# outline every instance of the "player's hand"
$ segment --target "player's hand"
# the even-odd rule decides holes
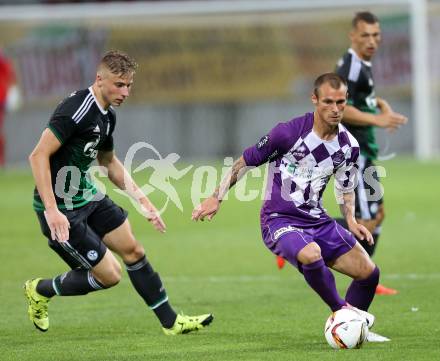
[[[386,129],[390,132],[393,132],[397,130],[403,125],[407,123],[408,119],[403,115],[392,111],[390,112],[385,112],[378,115],[377,114],[378,122],[378,126],[379,126]]]
[[[153,225],[156,230],[162,233],[166,233],[166,226],[160,215],[158,211],[154,206],[153,204],[149,203],[147,204],[143,204],[141,205],[141,209],[144,215],[149,222]]]
[[[52,208],[44,211],[44,215],[51,232],[51,239],[60,242],[60,243],[68,241],[69,237],[69,232],[70,224],[66,216],[62,213],[56,208]]]
[[[214,197],[210,197],[206,199],[192,211],[192,220],[198,221],[199,220],[203,221],[205,217],[209,220],[211,220],[215,216],[218,211],[220,206],[220,202],[218,198]]]
[[[374,240],[372,235],[368,229],[364,226],[361,224],[354,222],[351,223],[347,225],[350,231],[354,234],[357,239],[362,240],[366,240],[366,241],[371,247],[374,243]]]

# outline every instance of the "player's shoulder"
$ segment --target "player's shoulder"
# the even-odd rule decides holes
[[[338,60],[336,66],[337,70],[345,68],[349,68],[351,64],[353,55],[348,49]]]
[[[359,144],[357,140],[349,131],[343,124],[339,124],[338,140],[341,148],[350,148],[352,149],[359,148]]]
[[[313,126],[313,113],[308,113],[294,118],[288,121],[278,123],[272,131],[272,135],[275,136],[278,141],[290,146],[290,145],[295,143],[297,139],[303,135],[311,130]]]
[[[55,110],[54,115],[72,118],[72,119],[77,115],[82,114],[87,111],[87,110],[93,102],[94,100],[92,93],[87,89],[84,89],[73,92],[59,103]]]
[[[344,65],[345,64],[350,62],[352,58],[353,54],[348,49],[338,60],[337,65],[340,66]]]
[[[314,116],[312,112],[309,112],[294,118],[285,123],[285,129],[291,134],[297,134],[299,135],[312,130],[313,126]]]

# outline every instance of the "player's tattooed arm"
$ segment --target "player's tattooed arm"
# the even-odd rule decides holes
[[[341,213],[346,220],[348,225],[351,222],[356,222],[355,217],[355,195],[354,191],[351,192],[342,194],[343,201],[340,205],[340,209]]]
[[[226,194],[243,176],[247,171],[246,164],[242,155],[240,158],[236,160],[222,181],[213,194],[213,197],[217,198],[221,202]]]
[[[242,155],[240,158],[236,160],[220,184],[216,189],[212,196],[206,199],[198,206],[193,210],[192,215],[192,220],[201,220],[203,221],[206,216],[209,221],[215,216],[219,209],[221,202],[228,191],[231,188],[243,177],[247,170],[246,164]]]
[[[366,227],[361,224],[357,223],[355,216],[355,195],[354,191],[346,193],[343,193],[342,198],[343,196],[343,202],[340,206],[340,210],[345,219],[346,219],[349,230],[354,234],[357,239],[362,240],[366,240],[368,244],[372,245],[374,242],[373,238],[371,234]]]

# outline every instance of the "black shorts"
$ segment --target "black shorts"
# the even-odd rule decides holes
[[[358,219],[368,220],[375,219],[381,204],[383,203],[383,194],[380,193],[384,190],[379,188],[380,182],[380,178],[378,175],[375,164],[369,159],[360,154],[359,160],[358,185],[356,189],[355,212],[355,217]]]
[[[66,216],[70,223],[69,238],[67,242],[60,243],[51,239],[51,233],[45,218],[43,211],[36,211],[42,232],[48,239],[48,244],[72,269],[80,267],[86,269],[90,269],[99,263],[104,256],[107,248],[102,241],[103,236],[123,224],[127,217],[127,212],[122,208],[117,205],[109,198],[106,195],[101,201],[93,201],[80,208],[71,210],[60,210]]]

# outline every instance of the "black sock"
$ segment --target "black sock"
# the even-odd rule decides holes
[[[126,264],[127,271],[130,279],[134,287],[138,293],[144,300],[148,306],[152,309],[160,321],[163,327],[170,328],[174,325],[177,315],[168,302],[168,297],[158,274],[153,269],[144,255],[143,257],[133,264]]]
[[[37,285],[36,290],[39,294],[40,294],[46,297],[50,298],[56,295],[55,289],[53,287],[53,283],[52,285],[53,280],[51,279],[42,279],[42,281],[41,279]]]
[[[105,288],[100,282],[93,277],[91,271],[79,268],[67,272],[52,279],[44,279],[39,282],[36,289],[38,293],[46,297],[52,297],[56,294],[62,296],[69,296],[82,295]]]

